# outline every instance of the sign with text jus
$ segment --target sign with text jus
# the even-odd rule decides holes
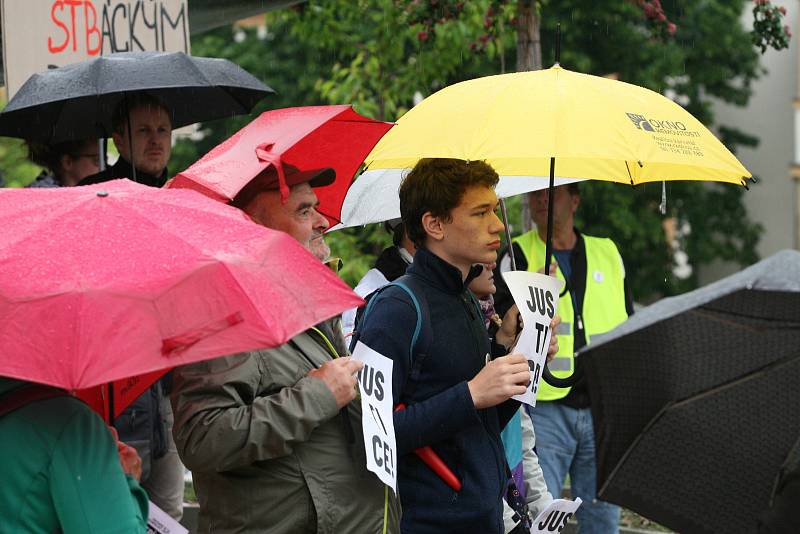
[[[520,312],[520,317],[524,325],[515,350],[527,357],[531,375],[530,383],[526,393],[512,397],[533,407],[536,403],[536,396],[551,337],[550,325],[557,312],[558,298],[564,282],[556,278],[537,273],[523,271],[503,272],[503,277]]]
[[[6,87],[9,100],[32,74],[56,67],[117,52],[160,51],[189,53],[189,25],[187,0],[38,0],[34,1],[2,0],[2,33]]]
[[[396,492],[397,484],[397,459],[392,404],[393,400],[392,381],[393,361],[371,349],[359,341],[352,355],[353,359],[363,362],[364,366],[358,374],[358,383],[361,399],[363,432],[367,462],[367,469],[375,473],[386,484]]]
[[[570,518],[572,517],[580,506],[582,502],[581,498],[577,498],[573,501],[562,499],[556,499],[546,508],[540,513],[534,521],[531,530],[531,534],[543,534],[560,533],[565,527]]]

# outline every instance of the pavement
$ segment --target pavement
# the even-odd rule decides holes
[[[181,523],[188,529],[190,534],[195,534],[197,531],[197,516],[199,508],[196,503],[184,503],[184,515]],[[620,527],[619,534],[663,534],[663,532],[652,530],[635,529],[623,527]],[[576,522],[574,520],[569,522],[560,534],[577,534],[578,531]]]

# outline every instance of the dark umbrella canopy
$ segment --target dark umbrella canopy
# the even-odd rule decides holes
[[[164,103],[171,112],[173,127],[247,113],[261,98],[274,91],[236,64],[224,59],[193,57],[180,52],[171,53],[153,52],[132,52],[113,54],[61,67],[33,75],[20,89],[0,115],[0,135],[24,138],[46,143],[111,135],[111,114],[128,93],[148,93]]]
[[[588,376],[597,443],[598,497],[632,509],[668,527],[683,532],[752,532],[756,516],[768,506],[777,473],[800,433],[800,310],[800,251],[783,251],[737,274],[686,295],[663,300],[639,312],[612,332],[598,337],[580,354]]]

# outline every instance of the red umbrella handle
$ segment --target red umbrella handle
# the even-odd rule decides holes
[[[415,454],[429,467],[450,487],[456,491],[460,491],[462,486],[461,482],[430,446],[425,446],[416,449]],[[400,403],[395,407],[395,411],[400,411],[406,408],[406,404]]]

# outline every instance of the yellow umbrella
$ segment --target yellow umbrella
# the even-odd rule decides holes
[[[368,171],[375,172],[412,167],[422,157],[438,157],[488,161],[501,176],[549,176],[551,159],[557,162],[556,176],[563,179],[595,179],[635,185],[652,181],[681,180],[719,181],[742,185],[752,176],[709,130],[682,107],[659,93],[634,85],[606,78],[572,72],[557,65],[549,69],[485,77],[452,85],[432,95],[410,110],[375,147],[366,160]]]
[[[455,84],[438,91],[410,110],[379,142],[365,160],[367,169],[352,186],[353,198],[368,198],[360,188],[400,177],[422,157],[487,161],[501,177],[497,190],[500,197],[549,187],[551,197],[553,186],[587,178],[635,185],[655,181],[688,180],[725,182],[744,186],[751,175],[711,132],[687,111],[659,93],[629,83],[568,71],[557,64],[550,69],[485,77]],[[552,214],[549,210],[545,270],[549,269],[552,246]],[[575,378],[557,379],[545,371],[545,379],[554,386],[569,386]],[[348,202],[346,198],[342,213],[345,221]],[[375,197],[367,205],[374,213]]]

